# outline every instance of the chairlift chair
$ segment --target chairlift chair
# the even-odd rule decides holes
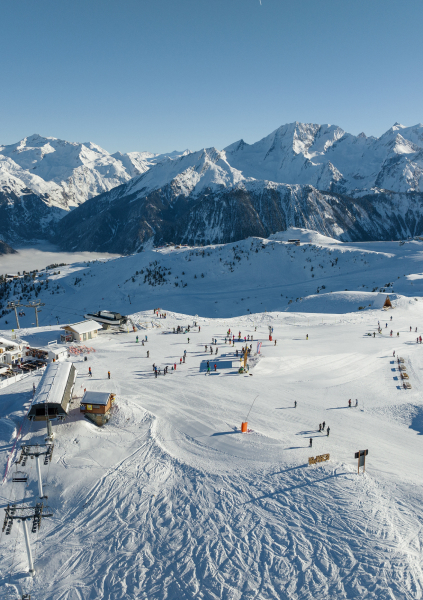
[[[22,471],[17,471],[12,474],[12,482],[21,482],[26,483],[28,479],[28,474]]]

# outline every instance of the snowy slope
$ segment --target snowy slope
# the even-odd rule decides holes
[[[320,190],[332,190],[350,194],[357,190],[370,190],[375,187],[398,192],[423,191],[423,124],[410,127],[396,124],[379,138],[368,137],[363,133],[357,136],[346,133],[337,126],[329,125],[305,124],[296,122],[282,126],[261,140],[250,145],[241,140],[225,148],[228,162],[245,176],[282,183],[312,185]]]
[[[107,308],[126,314],[157,306],[183,313],[201,315],[205,317],[234,317],[241,314],[271,311],[342,313],[371,308],[380,291],[412,298],[423,295],[423,244],[420,240],[403,243],[391,242],[343,243],[312,231],[293,228],[271,239],[251,238],[231,244],[202,247],[162,248],[112,260],[80,263],[55,268],[33,281],[8,283],[3,292],[3,301],[22,298],[26,302],[36,299],[46,303],[40,316],[40,324],[53,325],[57,317],[61,320],[80,320],[85,312]],[[0,327],[14,323],[13,312],[0,316]],[[33,312],[28,311],[21,321],[21,327],[29,327],[33,321]],[[299,247],[282,240],[286,237],[303,239]]]
[[[64,424],[54,424],[55,442],[52,463],[41,467],[44,487],[54,517],[43,519],[38,534],[30,534],[36,574],[29,578],[21,523],[15,523],[10,536],[0,536],[0,578],[3,599],[14,600],[24,593],[47,600],[168,600],[191,599],[236,600],[350,600],[421,600],[423,596],[422,472],[423,406],[421,399],[422,346],[415,341],[423,326],[423,241],[344,243],[310,230],[292,228],[268,238],[250,238],[236,243],[203,247],[166,247],[120,258],[54,267],[40,277],[1,284],[1,298],[43,301],[39,328],[30,327],[34,316],[27,309],[18,335],[33,346],[43,346],[60,336],[59,325],[80,320],[86,310],[108,309],[131,315],[140,330],[120,333],[105,330],[89,343],[90,353],[71,356],[78,373],[70,414]],[[20,443],[44,443],[45,425],[24,420],[39,373],[0,391],[0,465],[3,475],[8,460],[12,461],[1,490],[2,502],[38,503],[35,461],[27,461],[28,485],[11,482]],[[110,422],[100,430],[82,417],[79,406],[84,389],[116,393],[116,404]],[[253,356],[262,341],[261,355],[250,358],[250,375],[238,375],[240,343],[227,345],[227,329],[252,337]],[[403,358],[412,388],[403,390],[393,351]],[[356,450],[368,448],[365,474],[357,475]],[[10,335],[14,314],[0,316],[1,335]],[[308,457],[329,453],[330,461],[308,467]],[[395,309],[383,312],[380,301],[389,293]],[[175,335],[174,328],[190,324],[190,333]],[[152,364],[170,371],[154,378]],[[168,318],[157,318],[152,309],[160,306]],[[239,433],[242,421],[248,420],[249,434]],[[301,239],[299,247],[286,242],[288,238]],[[331,432],[318,432],[323,420]],[[273,327],[273,341],[269,341],[269,326]],[[213,372],[206,376],[208,360]]]
[[[403,303],[389,313],[374,311],[336,316],[266,313],[234,318],[200,319],[201,332],[195,326],[188,335],[173,335],[173,326],[192,324],[195,317],[171,312],[166,320],[154,317],[152,309],[133,316],[141,322],[155,324],[137,334],[149,337],[145,346],[135,342],[135,333],[103,334],[89,344],[94,348],[87,360],[72,358],[79,372],[69,419],[62,425],[54,424],[55,444],[52,462],[41,470],[53,517],[43,520],[38,535],[30,534],[37,574],[29,579],[21,524],[15,523],[11,535],[0,538],[0,572],[4,600],[15,599],[25,592],[45,600],[147,600],[200,598],[230,600],[334,600],[355,598],[413,600],[422,598],[423,583],[422,560],[422,458],[423,408],[419,392],[423,357],[408,326],[422,326],[423,306],[421,298],[412,305]],[[1,463],[3,468],[22,422],[22,442],[44,442],[44,424],[23,421],[38,375],[0,392]],[[83,389],[116,392],[117,403],[110,423],[101,430],[84,420],[78,408]],[[224,341],[228,327],[263,343],[261,358],[246,377],[237,375],[235,350]],[[3,501],[38,501],[34,461],[27,461],[28,485],[12,483],[10,471],[2,490]],[[392,358],[393,348],[404,357],[413,386],[410,391],[400,388],[398,367]],[[401,338],[393,340],[386,334],[367,337],[365,332],[376,332],[377,321],[391,316]],[[26,331],[26,339],[34,345],[47,342],[60,331],[55,327]],[[358,476],[354,452],[368,447],[366,474]],[[330,453],[330,461],[309,468],[307,457]],[[153,377],[151,363],[170,369],[168,376]],[[218,355],[204,352],[212,337],[217,339]],[[240,425],[248,414],[249,434],[240,434]],[[277,345],[268,341],[268,325],[273,326]],[[330,436],[317,430],[323,421],[330,426]],[[205,377],[206,360],[218,369]],[[186,349],[187,361],[171,371]],[[348,398],[358,399],[358,408],[347,408]],[[90,365],[94,378],[86,377]]]

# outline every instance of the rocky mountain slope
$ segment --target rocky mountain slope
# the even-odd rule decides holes
[[[368,193],[373,187],[398,192],[423,191],[423,124],[407,128],[397,123],[379,138],[368,137],[363,133],[356,136],[347,133],[337,126],[306,124],[296,122],[282,126],[263,139],[250,145],[241,140],[225,148],[228,162],[235,168],[241,171],[244,176],[284,183],[310,185],[325,191],[332,190],[347,194]]]
[[[11,254],[15,254],[18,252],[17,251],[7,244],[4,241],[0,240],[0,255]]]
[[[320,191],[312,186],[277,183],[245,176],[230,165],[227,153],[212,148],[163,162],[126,184],[90,200],[68,215],[58,223],[56,241],[64,248],[71,250],[92,250],[128,253],[139,251],[149,245],[170,242],[193,244],[222,243],[240,240],[252,235],[265,237],[292,226],[309,228],[342,240],[396,239],[418,234],[423,230],[423,194],[418,192],[400,193],[377,190],[354,198],[343,194]]]
[[[87,200],[113,188],[148,170],[150,166],[170,156],[178,156],[182,153],[175,152],[165,155],[157,155],[146,152],[131,152],[127,154],[116,153],[112,155],[94,143],[73,143],[50,137],[42,137],[35,134],[15,144],[0,146],[0,235],[9,240],[48,237],[54,227],[54,223],[69,211]]]
[[[16,239],[47,238],[54,240],[67,250],[92,250],[128,253],[139,250],[148,244],[229,242],[252,235],[267,236],[290,226],[307,227],[344,240],[395,239],[422,234],[423,228],[423,125],[408,127],[396,124],[379,138],[350,135],[337,126],[293,123],[281,127],[251,146],[242,140],[221,151],[211,148],[200,151],[154,155],[149,153],[109,154],[93,143],[77,144],[33,135],[14,145],[0,147],[0,237],[11,243]]]

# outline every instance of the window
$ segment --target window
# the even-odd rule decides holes
[[[92,336],[91,332],[88,332],[88,339],[91,339],[92,337]]]
[[[86,341],[87,337],[87,334],[85,333],[83,333],[83,341]]]

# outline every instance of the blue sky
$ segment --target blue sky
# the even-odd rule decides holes
[[[12,143],[33,133],[75,141],[94,141],[110,152],[144,150],[156,152],[214,146],[220,149],[241,138],[251,144],[285,123],[295,121],[336,124],[354,134],[380,135],[397,121],[409,126],[423,121],[423,64],[423,0],[290,0],[203,0],[71,0],[17,0],[1,4],[0,32],[2,45],[0,106],[1,110],[0,144]]]

